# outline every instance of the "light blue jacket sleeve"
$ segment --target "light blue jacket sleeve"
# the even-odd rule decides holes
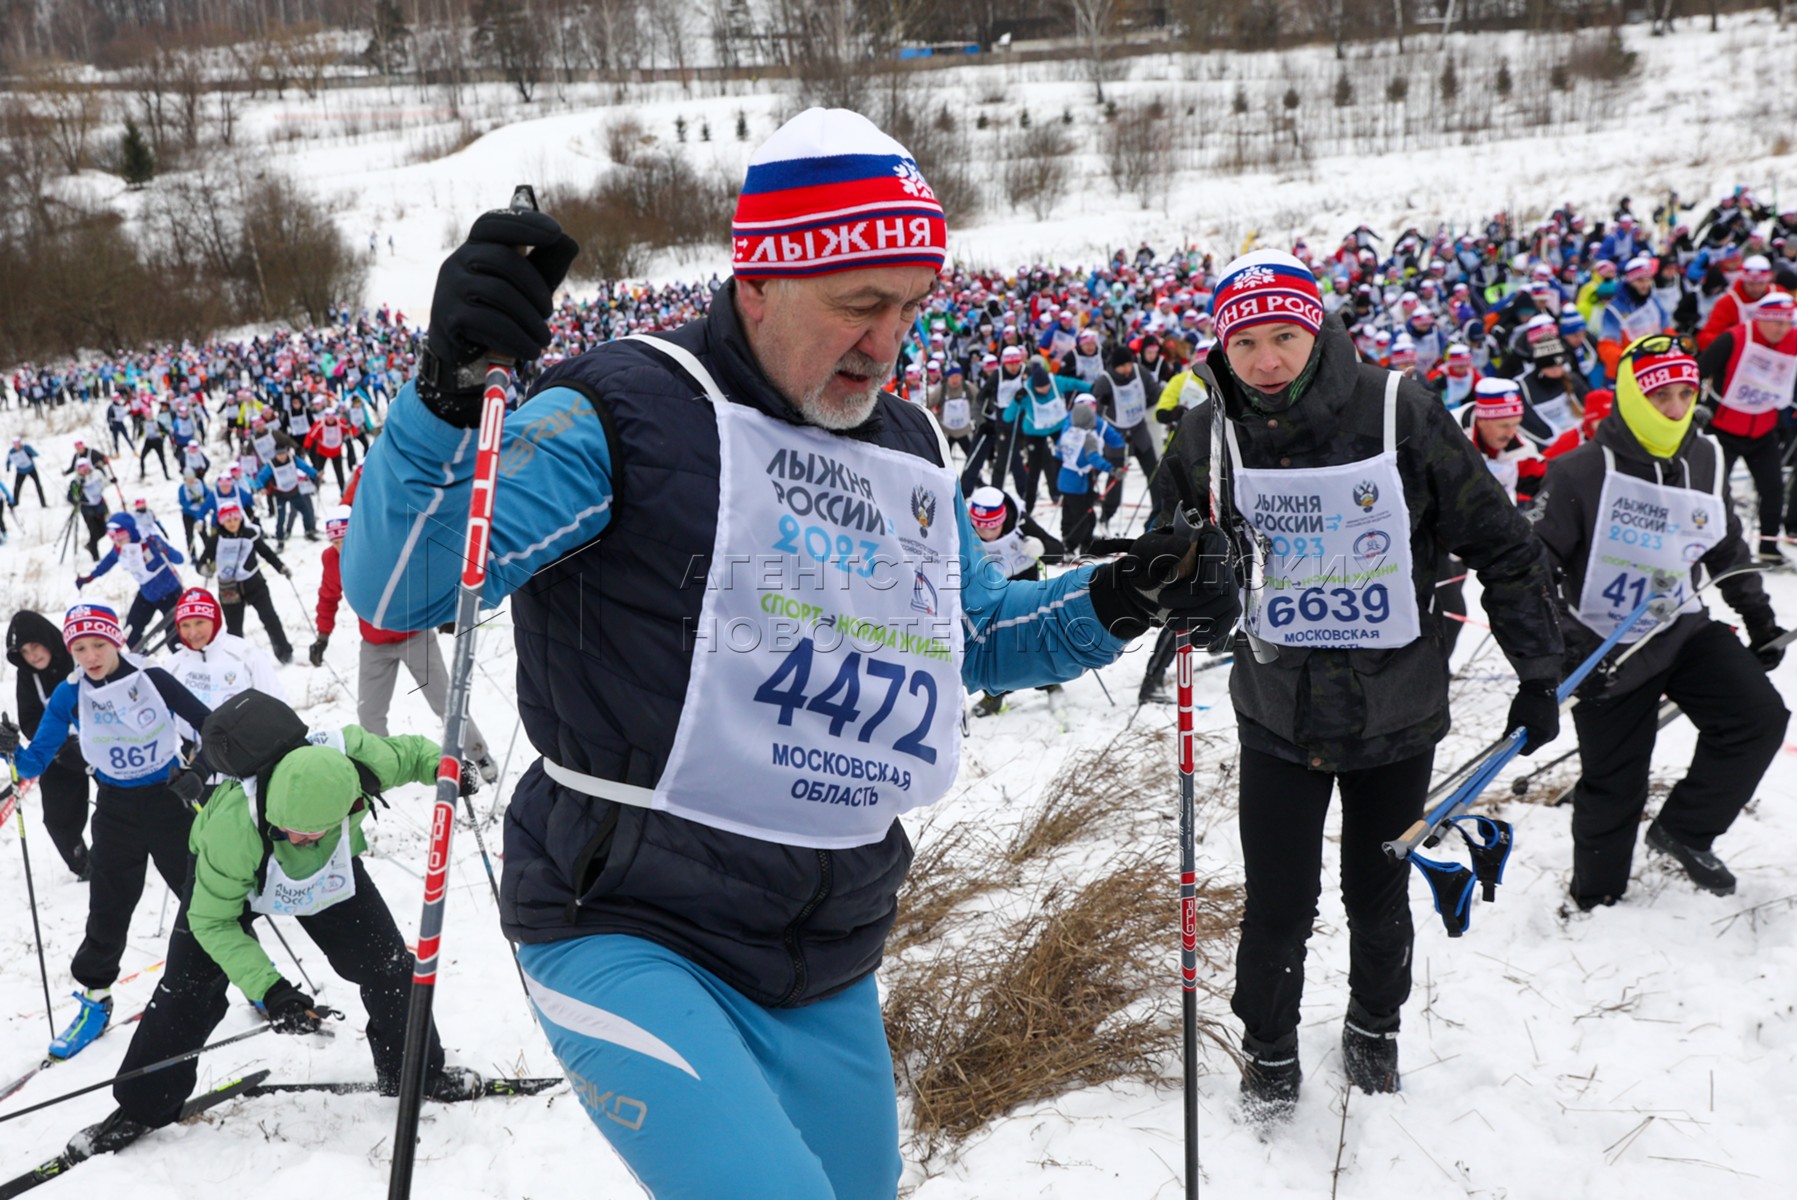
[[[1088,586],[1096,567],[1083,567],[1046,581],[1008,580],[982,551],[957,488],[964,629],[963,681],[968,690],[1012,691],[1061,682],[1116,660],[1127,643],[1104,630],[1093,608]]]
[[[346,597],[356,613],[380,628],[398,631],[425,629],[454,619],[478,430],[453,427],[425,408],[409,382],[394,399],[384,431],[368,453],[356,499],[354,521],[342,549],[342,579]],[[542,567],[596,537],[609,522],[612,495],[610,454],[600,421],[585,397],[570,388],[549,388],[507,417],[501,441],[501,461],[489,548],[485,604],[496,605]]]

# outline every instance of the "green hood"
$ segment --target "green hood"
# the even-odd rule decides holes
[[[361,794],[358,772],[348,757],[328,747],[313,745],[293,750],[280,761],[271,778],[265,810],[269,821],[275,827],[310,833],[326,832],[337,829]]]

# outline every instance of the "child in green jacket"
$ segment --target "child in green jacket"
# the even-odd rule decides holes
[[[368,1015],[367,1036],[382,1094],[398,1094],[413,958],[360,858],[367,846],[362,827],[385,788],[434,782],[441,751],[437,743],[415,735],[379,737],[353,725],[310,735],[305,745],[287,752],[269,774],[265,798],[255,779],[221,782],[194,822],[190,838],[191,868],[161,979],[121,1066],[122,1073],[203,1046],[227,1011],[226,983],[233,984],[261,1009],[279,1033],[312,1033],[334,1013],[284,978],[257,941],[250,925],[258,915],[295,917],[340,977],[358,986]],[[174,1121],[196,1083],[198,1060],[190,1060],[113,1086],[119,1109],[83,1134],[95,1153],[118,1149],[149,1129]],[[473,1098],[483,1086],[480,1076],[467,1068],[447,1068],[434,1025],[430,1033],[425,1095],[443,1102]],[[471,766],[463,771],[464,795],[479,785]]]

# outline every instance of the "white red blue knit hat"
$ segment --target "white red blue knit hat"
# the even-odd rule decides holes
[[[1475,415],[1477,419],[1496,420],[1523,416],[1524,406],[1519,385],[1513,380],[1501,378],[1487,377],[1479,380],[1474,389]]]
[[[63,624],[63,637],[65,646],[71,646],[74,641],[82,637],[97,636],[105,639],[121,649],[125,646],[124,632],[115,610],[103,604],[91,603],[81,603],[68,609]]]
[[[221,499],[217,505],[216,515],[221,521],[224,516],[234,513],[240,517],[245,515],[243,506],[236,499]]]
[[[1657,273],[1658,263],[1656,259],[1647,255],[1638,255],[1628,260],[1624,268],[1624,274],[1626,278],[1652,277]]]
[[[1743,274],[1744,278],[1755,281],[1763,281],[1772,279],[1773,270],[1769,259],[1765,256],[1756,254],[1745,258],[1743,262]]]
[[[1791,293],[1777,289],[1771,289],[1752,308],[1752,316],[1790,319],[1797,308],[1797,300]]]
[[[976,489],[969,499],[969,516],[972,524],[978,528],[993,529],[1002,527],[1006,514],[1005,496],[999,488],[988,485]]]
[[[946,224],[942,208],[909,152],[866,118],[849,110],[811,108],[792,118],[759,147],[751,159],[732,222],[733,272],[739,278],[801,277],[855,269],[917,265],[940,271],[946,257]]]
[[[1310,270],[1289,253],[1268,249],[1245,254],[1229,264],[1209,304],[1218,338],[1224,342],[1239,329],[1258,324],[1276,322],[1292,322],[1317,333],[1325,315],[1316,278]]]

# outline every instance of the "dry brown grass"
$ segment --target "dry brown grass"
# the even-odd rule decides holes
[[[912,1098],[912,1135],[925,1158],[948,1152],[986,1124],[1016,1107],[1120,1079],[1162,1081],[1178,1044],[1178,899],[1174,826],[1177,786],[1170,765],[1170,738],[1137,731],[1069,760],[1036,805],[1007,837],[968,822],[925,840],[903,895],[884,973],[886,1026],[901,1084]],[[1241,906],[1240,886],[1233,882],[1200,882],[1197,924],[1201,979],[1214,978],[1229,968]],[[1203,768],[1199,807],[1213,809],[1224,776],[1216,761]],[[1201,1015],[1201,1033],[1228,1054],[1231,1042],[1219,1021]]]

